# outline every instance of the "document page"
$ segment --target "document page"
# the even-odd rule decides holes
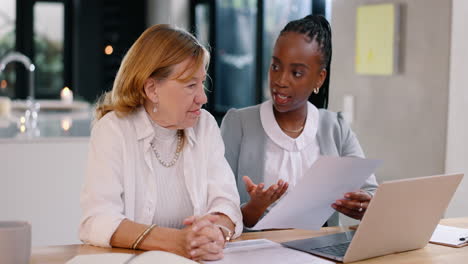
[[[70,260],[65,264],[99,264],[103,263],[120,264],[145,264],[166,263],[189,264],[197,264],[198,262],[188,259],[170,252],[162,251],[147,251],[137,255],[136,254],[118,253],[91,254],[89,255],[77,255]]]
[[[110,263],[119,264],[126,263],[134,256],[133,254],[121,253],[107,253],[103,254],[96,254],[82,255],[78,255],[74,257],[70,260],[65,263],[67,264],[87,264],[106,263]]]
[[[253,230],[280,228],[293,228],[313,230],[319,230],[335,210],[330,206],[338,199],[342,199],[346,192],[357,191],[364,183],[367,178],[381,165],[382,161],[352,157],[331,157],[321,156],[313,165],[310,169],[284,197],[252,228]]]
[[[459,246],[468,243],[468,229],[448,226],[442,225],[438,225],[435,230],[430,240],[430,242],[440,244],[442,244],[454,246]]]
[[[269,263],[273,264],[277,263],[300,264],[332,264],[333,262],[323,259],[307,253],[284,247],[282,245],[266,239],[258,239],[254,240],[241,241],[229,243],[224,251],[224,259],[217,261],[205,261],[202,263],[213,264],[236,264],[243,263],[247,264],[252,263]]]

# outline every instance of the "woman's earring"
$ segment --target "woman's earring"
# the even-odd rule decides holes
[[[317,87],[313,90],[314,94],[318,94],[319,92],[319,88]]]
[[[158,103],[155,103],[153,109],[153,113],[159,112],[158,111]]]
[[[155,97],[156,102],[154,103],[153,112],[154,113],[158,112],[159,100],[157,94],[156,95],[156,99]]]

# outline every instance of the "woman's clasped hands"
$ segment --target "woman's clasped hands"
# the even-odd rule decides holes
[[[181,230],[183,235],[181,249],[184,252],[181,255],[194,260],[217,260],[223,258],[223,251],[225,244],[225,240],[220,228],[215,223],[220,218],[216,215],[206,215],[201,217],[192,216],[185,219],[183,223],[187,226]]]

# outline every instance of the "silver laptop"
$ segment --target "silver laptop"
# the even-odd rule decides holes
[[[348,232],[282,243],[284,246],[346,263],[389,254],[423,248],[428,242],[432,234],[443,215],[464,174],[452,174],[399,180],[382,183],[378,188],[357,230]]]

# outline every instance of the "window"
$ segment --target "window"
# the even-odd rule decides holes
[[[0,6],[0,59],[7,53],[14,50],[16,41],[15,36],[16,0],[2,0],[2,4]],[[0,73],[0,95],[6,95],[10,97],[14,96],[15,88],[14,90],[15,84],[16,76],[14,68],[12,65],[8,65],[4,72]]]
[[[326,0],[325,5],[325,16],[330,23],[331,24],[332,8],[332,0]]]
[[[36,66],[35,83],[35,93],[39,96],[45,98],[58,98],[60,91],[65,85],[64,80],[64,4],[59,2],[36,2],[34,6],[34,18],[33,22],[34,28],[34,62]]]
[[[195,24],[195,30],[194,35],[198,36],[198,40],[210,51],[210,32],[212,29],[210,22],[211,20],[211,8],[209,4],[205,3],[201,3],[195,7],[195,17],[192,23]],[[208,74],[207,81],[205,84],[205,88],[210,92],[213,86],[212,80],[210,76],[210,69],[208,69]],[[213,64],[211,62],[210,67],[212,68]],[[207,96],[213,95],[208,93]],[[208,99],[211,100],[211,98]]]
[[[62,0],[12,0],[16,2],[16,14],[17,18],[15,36],[15,50],[29,57],[36,67],[34,88],[35,92],[35,97],[39,99],[48,99],[59,98],[61,89],[65,86],[71,87],[71,38],[72,34],[71,19],[71,11],[72,1]],[[29,95],[28,88],[28,79],[29,77],[23,66],[15,68],[17,78],[15,83],[14,92],[11,97],[17,99],[24,99]]]
[[[270,98],[268,79],[268,70],[270,66],[272,51],[275,43],[274,43],[280,32],[289,21],[299,19],[306,16],[311,13],[312,6],[310,0],[270,0],[265,2],[264,11],[263,49],[262,77],[263,100],[266,100]]]
[[[198,40],[206,47],[209,47],[209,39],[210,23],[211,19],[210,16],[211,14],[210,9],[210,5],[206,3],[198,4],[195,8],[195,31],[196,29],[195,35],[198,36]]]
[[[331,0],[217,0],[213,1],[205,0],[193,0],[191,8],[191,17],[192,27],[197,38],[205,44],[208,39],[211,50],[210,75],[214,85],[210,90],[206,107],[219,121],[229,108],[239,108],[257,104],[269,98],[268,73],[273,45],[280,31],[289,21],[301,18],[311,13],[316,14],[330,15]]]
[[[225,0],[223,1],[217,1],[216,10],[216,22],[218,26],[215,33],[216,39],[216,48],[214,51],[215,71],[216,79],[215,77],[214,87],[219,88],[215,94],[214,108],[215,112],[225,112],[232,107],[239,108],[248,106],[256,103],[255,75],[256,37],[257,1],[253,0],[243,1]]]
[[[146,22],[145,9],[147,0],[43,0],[0,0],[0,57],[4,56],[7,51],[15,50],[24,54],[30,58],[36,66],[35,79],[35,94],[37,99],[60,99],[60,90],[65,86],[74,91],[74,98],[93,102],[105,91],[110,90],[118,68],[123,56],[133,43],[146,28]],[[1,89],[8,92],[8,96],[14,99],[25,99],[28,95],[28,74],[23,67],[15,67],[16,63],[12,63],[7,66],[7,88]],[[107,53],[106,46],[112,47],[112,52]],[[0,87],[4,76],[0,74]],[[9,36],[6,32],[12,32]]]

